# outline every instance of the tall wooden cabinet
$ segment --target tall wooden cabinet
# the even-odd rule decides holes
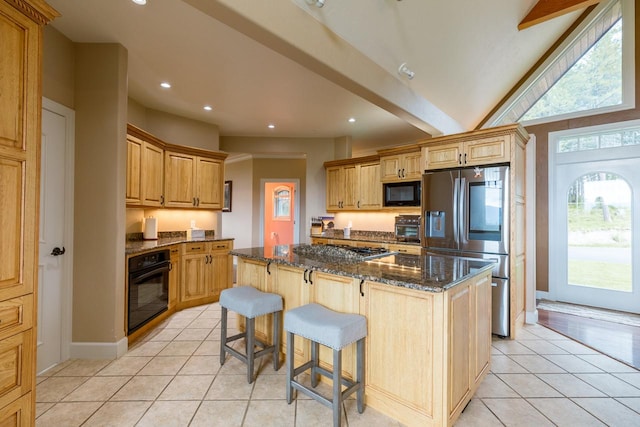
[[[380,178],[380,164],[378,156],[366,157],[325,162],[326,178],[326,208],[329,212],[333,211],[378,210],[382,207],[382,188]]]
[[[165,151],[165,175],[166,179],[165,190],[165,207],[182,207],[212,209],[222,209],[223,199],[224,170],[223,163],[226,154],[216,157],[210,152],[211,157],[183,151],[178,152],[172,151]]]
[[[415,145],[398,147],[391,149],[379,150],[381,169],[381,178],[382,182],[396,182],[421,180],[422,176],[421,161],[421,151],[419,146]]]
[[[41,73],[42,27],[57,16],[57,12],[41,0],[0,0],[0,43],[2,50],[0,58],[0,178],[0,227],[2,234],[0,241],[0,366],[0,425],[30,426],[35,424],[36,311],[37,303],[39,194],[41,119]]]
[[[126,201],[127,205],[151,207],[162,207],[164,203],[164,151],[161,145],[154,143],[152,137],[143,134],[133,126],[129,125],[127,137],[127,154]]]

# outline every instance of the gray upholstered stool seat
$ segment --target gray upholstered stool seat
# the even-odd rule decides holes
[[[227,352],[247,364],[247,379],[249,383],[253,383],[254,360],[267,354],[272,354],[274,370],[279,370],[280,326],[283,306],[282,297],[276,294],[262,292],[250,286],[242,286],[222,290],[219,301],[222,315],[221,326],[220,365],[224,364]],[[273,326],[273,345],[268,345],[255,338],[255,317],[265,315],[274,313]],[[227,338],[227,321],[228,309],[246,317],[245,332]],[[242,338],[245,338],[245,354],[241,353],[227,344]],[[255,351],[255,345],[261,347],[260,351]]]
[[[333,426],[339,427],[341,422],[342,403],[351,394],[357,391],[357,407],[360,414],[364,411],[364,340],[367,334],[366,320],[364,316],[337,312],[318,304],[308,304],[285,312],[284,328],[287,334],[287,402],[291,404],[293,397],[293,389],[300,391],[329,407],[333,408]],[[357,342],[357,365],[355,382],[341,376],[342,368],[341,352],[343,348]],[[311,340],[311,360],[296,368],[294,366],[294,334]],[[318,382],[318,374],[331,378],[333,382],[333,388],[332,399],[328,399],[314,390]],[[332,372],[319,366],[319,343],[333,350],[333,367]],[[294,378],[311,368],[311,388],[301,384]],[[343,384],[347,387],[343,392],[341,387]]]

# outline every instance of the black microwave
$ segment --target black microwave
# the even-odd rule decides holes
[[[421,206],[421,181],[410,181],[406,182],[383,183],[383,207],[389,207]]]

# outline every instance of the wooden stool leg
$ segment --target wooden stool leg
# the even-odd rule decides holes
[[[287,332],[287,345],[286,358],[287,380],[287,388],[286,393],[287,403],[290,404],[292,403],[293,392],[293,388],[291,384],[293,378],[294,368],[294,334],[290,332]]]
[[[333,418],[333,423],[334,427],[340,427],[341,425],[342,399],[341,380],[341,367],[342,363],[341,356],[341,350],[333,350],[333,396],[332,400]]]
[[[247,370],[247,377],[248,383],[253,383],[253,377],[255,354],[255,318],[248,319],[247,317],[246,322],[246,344]]]
[[[274,323],[273,330],[274,341],[273,343],[274,347],[273,352],[273,366],[275,371],[278,371],[280,366],[279,355],[279,350],[281,338],[281,326],[282,311],[274,312],[274,316],[273,325]]]
[[[357,369],[356,380],[359,385],[359,387],[356,393],[357,399],[357,408],[359,413],[362,414],[364,410],[364,387],[365,357],[365,353],[364,338],[357,341]]]
[[[221,367],[224,364],[226,356],[225,348],[227,335],[227,308],[221,306],[221,330],[220,353],[220,363]]]
[[[311,341],[311,358],[312,362],[311,371],[311,384],[314,389],[318,384],[318,374],[316,369],[319,365],[319,345],[316,341]]]

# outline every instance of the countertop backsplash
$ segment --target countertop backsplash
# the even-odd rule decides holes
[[[182,238],[186,239],[187,235],[187,231],[158,231],[158,239],[175,238]],[[126,241],[140,241],[144,240],[143,233],[130,233],[126,234]],[[210,239],[215,237],[215,230],[205,230],[205,238]]]

